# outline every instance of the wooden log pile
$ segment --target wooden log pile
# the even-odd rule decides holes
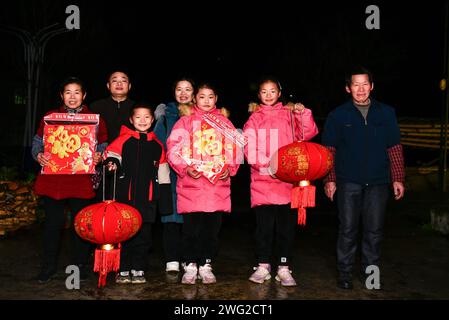
[[[38,204],[38,200],[32,191],[32,185],[13,181],[0,181],[0,236],[4,236],[8,233],[33,224],[37,221],[36,212]]]

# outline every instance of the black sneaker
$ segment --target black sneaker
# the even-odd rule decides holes
[[[56,267],[54,266],[48,267],[50,266],[44,266],[36,278],[38,282],[42,284],[50,281],[56,273]]]
[[[80,281],[84,281],[88,280],[89,276],[89,270],[88,266],[83,264],[79,264],[78,266],[80,274]]]
[[[352,274],[350,273],[340,273],[337,280],[337,287],[341,289],[349,290],[353,289],[352,276]]]

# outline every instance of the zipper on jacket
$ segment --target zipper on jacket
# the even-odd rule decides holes
[[[150,180],[149,193],[149,198],[148,196],[149,201],[152,201],[153,199],[153,180]]]
[[[141,134],[139,134],[139,138],[137,142],[137,154],[135,175],[137,183],[135,183],[133,190],[134,195],[136,194],[136,190],[139,182],[140,180],[138,177],[139,166],[140,166],[139,160],[140,156],[141,138]]]
[[[132,182],[132,178],[131,178],[129,183],[128,194],[128,201],[131,201],[131,194]]]

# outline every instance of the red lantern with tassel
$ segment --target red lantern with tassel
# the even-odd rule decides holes
[[[291,208],[298,208],[298,224],[305,225],[306,221],[306,207],[315,207],[315,193],[316,187],[311,185],[311,181],[321,178],[327,174],[332,167],[333,163],[333,157],[329,150],[322,145],[310,142],[301,141],[297,141],[282,147],[278,151],[273,154],[270,164],[270,171],[279,179],[286,182],[293,183]]]
[[[94,271],[99,273],[98,287],[105,286],[106,282],[107,274],[112,271],[118,271],[120,264],[120,243],[130,238],[136,234],[142,225],[142,219],[140,214],[134,207],[112,200],[109,200],[88,206],[82,209],[77,215],[74,222],[75,229],[78,235],[84,239],[99,245],[95,251]]]

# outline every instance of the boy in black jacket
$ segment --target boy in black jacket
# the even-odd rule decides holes
[[[133,129],[122,125],[120,135],[107,148],[104,155],[105,163],[109,171],[117,170],[118,174],[117,185],[117,200],[135,207],[141,214],[143,223],[141,228],[135,236],[122,244],[120,270],[116,279],[116,283],[146,283],[144,272],[146,268],[146,256],[151,245],[151,224],[155,222],[157,204],[161,214],[172,214],[169,168],[165,158],[165,153],[163,145],[150,130],[154,119],[152,110],[149,106],[142,104],[137,104],[131,108],[129,120],[132,125]]]

